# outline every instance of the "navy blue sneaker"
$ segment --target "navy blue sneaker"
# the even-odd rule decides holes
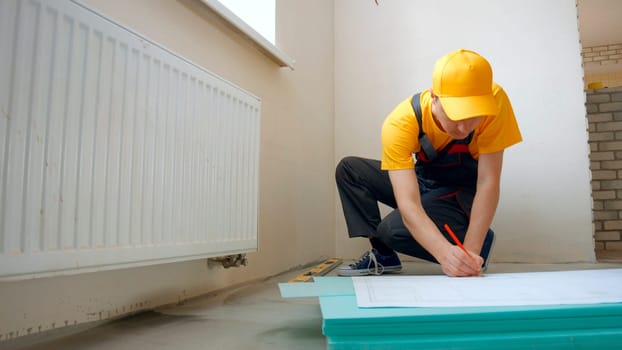
[[[481,250],[480,255],[484,260],[484,262],[482,266],[482,273],[483,271],[484,273],[487,268],[490,255],[491,252],[494,245],[495,237],[494,233],[493,231],[489,229],[487,233]]]
[[[357,262],[349,265],[343,265],[338,268],[338,275],[343,276],[355,276],[378,275],[385,273],[396,273],[401,271],[402,269],[401,263],[398,256],[395,252],[388,256],[380,255],[376,249],[372,249],[372,250],[363,255]]]

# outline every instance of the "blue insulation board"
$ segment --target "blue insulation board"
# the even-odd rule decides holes
[[[316,277],[313,283],[298,283],[296,287],[280,285],[282,297],[318,296],[323,318],[323,333],[327,339],[328,349],[335,350],[366,349],[511,349],[622,349],[622,303],[607,304],[491,307],[437,308],[358,308],[351,278],[337,277]]]

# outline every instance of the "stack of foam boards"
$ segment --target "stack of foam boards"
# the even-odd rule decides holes
[[[351,277],[316,277],[313,283],[284,283],[279,285],[283,297],[319,297],[323,321],[323,333],[327,339],[328,348],[333,350],[360,349],[521,349],[622,349],[622,303],[613,303],[577,305],[505,306],[443,308],[419,307],[392,307],[364,308],[358,307]]]

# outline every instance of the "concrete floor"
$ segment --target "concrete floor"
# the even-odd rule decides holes
[[[168,306],[119,320],[75,334],[44,343],[26,344],[24,339],[12,344],[0,343],[0,348],[30,350],[56,349],[71,350],[159,350],[252,349],[326,349],[326,343],[322,333],[322,319],[317,298],[281,299],[277,283],[287,281],[305,270],[290,272],[259,282],[243,286],[217,294],[192,299],[180,305]],[[622,268],[622,262],[593,264],[491,264],[486,273],[548,271],[599,268]],[[422,262],[406,262],[404,274],[422,275],[442,273],[438,265]]]

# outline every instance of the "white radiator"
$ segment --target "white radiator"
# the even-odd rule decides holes
[[[257,248],[260,100],[161,46],[71,1],[0,0],[0,275],[1,279],[82,270],[105,269],[194,259],[253,251]]]

